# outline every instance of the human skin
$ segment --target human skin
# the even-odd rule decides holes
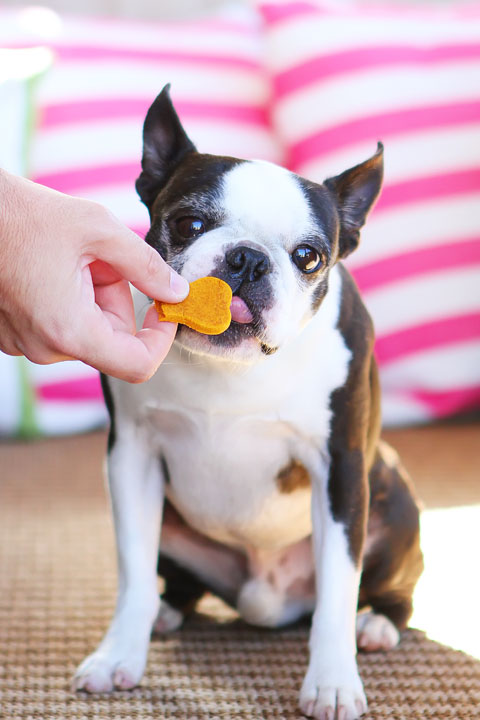
[[[188,283],[174,272],[151,247],[124,226],[104,207],[94,202],[65,195],[0,170],[0,350],[11,355],[24,355],[34,363],[45,364],[71,359],[78,359],[105,373],[130,382],[142,382],[151,377],[168,352],[175,336],[176,323],[159,323],[153,304],[148,310],[141,330],[136,329],[130,283],[150,297],[169,302],[180,302],[188,293]]]

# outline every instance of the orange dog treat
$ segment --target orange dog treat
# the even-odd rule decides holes
[[[214,335],[220,334],[228,328],[231,322],[231,314],[230,307],[232,299],[232,290],[227,283],[216,277],[204,277],[190,283],[190,293],[184,300],[176,304],[166,303],[155,299],[155,304],[158,314],[159,321],[167,321],[181,323],[203,334]]]

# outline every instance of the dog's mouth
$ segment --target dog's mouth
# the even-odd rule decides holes
[[[271,346],[265,342],[265,330],[263,322],[261,318],[261,314],[254,305],[248,303],[238,295],[233,294],[230,308],[232,321],[229,327],[224,332],[219,335],[204,335],[188,329],[181,325],[183,332],[187,331],[187,336],[200,336],[204,338],[208,341],[208,345],[212,350],[216,348],[229,351],[241,346],[244,341],[248,340],[255,341],[255,345],[260,348],[262,355],[269,355],[275,352],[277,348]],[[204,351],[207,346],[202,346]]]
[[[253,314],[244,300],[238,296],[234,294],[231,304],[230,309],[232,318],[232,322],[235,322],[241,324],[249,324],[253,322]]]

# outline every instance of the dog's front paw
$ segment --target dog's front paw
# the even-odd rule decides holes
[[[138,685],[144,672],[146,658],[139,653],[114,654],[103,650],[100,648],[90,655],[81,663],[76,672],[71,686],[74,691],[82,690],[92,693],[103,693],[112,691],[113,689],[128,690]]]
[[[307,717],[311,717],[317,720],[355,720],[367,710],[367,704],[361,681],[355,668],[349,673],[343,668],[337,673],[332,673],[331,667],[324,673],[311,665],[308,670],[301,689],[299,705],[301,710]]]

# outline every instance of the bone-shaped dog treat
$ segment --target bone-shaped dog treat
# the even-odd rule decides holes
[[[176,304],[166,303],[155,299],[155,304],[158,314],[159,321],[167,321],[180,323],[203,334],[214,335],[220,334],[228,328],[231,322],[231,314],[230,307],[232,300],[232,290],[227,283],[216,277],[204,277],[190,283],[190,293],[184,300]]]

